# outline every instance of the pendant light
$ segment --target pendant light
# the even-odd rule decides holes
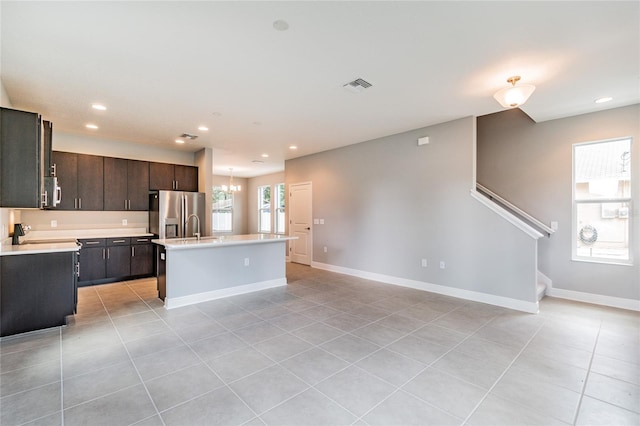
[[[516,83],[522,78],[519,76],[514,76],[507,79],[507,82],[512,84],[512,86],[500,90],[494,94],[494,98],[505,108],[513,108],[518,107],[524,104],[535,90],[535,86],[528,84],[523,84],[516,86]]]
[[[232,193],[241,191],[241,185],[234,185],[233,182],[233,168],[229,168],[230,172],[229,183],[229,185],[223,185],[221,186],[223,191]]]

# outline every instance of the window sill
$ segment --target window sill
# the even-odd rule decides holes
[[[571,260],[575,262],[592,263],[607,265],[620,266],[633,266],[633,261],[618,261],[607,259],[595,259],[579,258],[573,257]]]

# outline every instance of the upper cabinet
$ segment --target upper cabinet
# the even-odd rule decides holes
[[[0,207],[23,208],[41,208],[41,189],[43,170],[43,152],[44,147],[41,140],[41,118],[39,114],[4,108],[0,108]]]
[[[58,210],[74,210],[97,211],[104,209],[103,181],[104,177],[104,162],[101,156],[60,152],[55,151],[52,155],[52,159],[56,172],[59,184],[62,189],[62,197],[61,202],[58,206]]]
[[[150,166],[149,185],[151,190],[169,190],[192,191],[198,191],[198,168],[193,166],[176,165],[172,164],[151,162]]]
[[[104,157],[104,210],[114,210],[118,211],[125,210],[148,211],[149,174],[149,163],[144,161],[130,160],[106,157]]]

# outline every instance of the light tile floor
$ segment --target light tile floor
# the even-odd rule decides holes
[[[242,425],[479,425],[640,425],[640,317],[637,313],[548,298],[542,299],[540,315],[532,315],[333,273],[294,264],[287,265],[288,286],[167,311],[157,298],[154,279],[80,288],[78,313],[69,326],[0,340],[0,425],[13,425]]]

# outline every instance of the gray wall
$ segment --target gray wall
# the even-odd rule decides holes
[[[313,261],[340,267],[527,301],[535,302],[536,241],[469,196],[474,180],[475,119],[471,117],[286,161],[285,170],[287,187],[295,183],[311,181],[313,185],[313,218],[324,218],[326,224],[313,226]],[[430,136],[431,144],[417,147],[417,137]],[[421,258],[428,259],[428,268],[421,268]],[[441,260],[446,262],[446,270],[439,269],[438,265]],[[329,249],[326,254],[322,249],[325,245]]]
[[[638,300],[640,296],[640,268],[638,257],[640,250],[640,227],[638,222],[640,197],[640,150],[638,144],[640,133],[640,104],[621,108],[539,123],[535,123],[525,114],[518,110],[511,110],[478,118],[477,178],[479,182],[547,224],[557,220],[560,229],[551,237],[539,241],[540,270],[552,280],[554,288]],[[631,217],[634,266],[611,265],[571,261],[572,240],[575,235],[572,228],[572,145],[576,143],[601,140],[629,136],[633,137],[632,156],[632,195],[635,201]]]

